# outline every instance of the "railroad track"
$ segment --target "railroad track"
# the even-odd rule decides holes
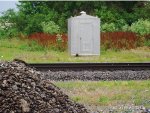
[[[36,68],[36,69],[41,71],[52,70],[76,70],[81,69],[85,70],[89,69],[96,70],[142,70],[140,69],[145,70],[150,70],[150,63],[31,63],[33,64],[28,64],[28,66]]]
[[[94,81],[101,80],[146,80],[150,79],[150,63],[48,63],[43,63],[41,64],[28,64],[28,66],[33,67],[40,71],[44,72],[44,79],[56,80],[57,81],[62,80],[60,81],[69,80],[90,80]]]

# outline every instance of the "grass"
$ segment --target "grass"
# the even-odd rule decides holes
[[[150,107],[150,80],[146,80],[142,81],[68,81],[64,82],[58,81],[60,82],[55,82],[53,81],[54,84],[59,87],[75,101],[83,104],[87,104],[101,106],[115,106],[123,104],[133,104],[137,106],[139,105],[143,105],[146,107]]]
[[[21,59],[27,62],[32,63],[38,63],[43,62],[41,63],[59,62],[149,62],[150,60],[150,48],[146,47],[139,48],[135,49],[127,50],[122,50],[118,51],[112,50],[101,50],[101,55],[99,56],[86,56],[78,57],[70,56],[67,51],[61,52],[50,49],[47,50],[37,46],[38,45],[34,46],[34,44],[29,45],[27,42],[28,41],[23,41],[16,39],[5,39],[1,40],[0,41],[0,60],[7,60],[9,61],[14,59],[15,58]]]

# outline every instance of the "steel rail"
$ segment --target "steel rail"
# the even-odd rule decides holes
[[[26,65],[29,65],[27,66],[33,67],[39,70],[47,70],[54,69],[58,70],[65,69],[106,69],[104,70],[113,69],[124,69],[122,70],[129,69],[135,69],[133,70],[140,69],[146,69],[150,70],[150,63],[31,63]]]

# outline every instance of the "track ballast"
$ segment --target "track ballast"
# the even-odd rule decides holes
[[[42,63],[44,64],[27,64],[31,67],[33,67],[40,71],[44,72],[45,73],[43,77],[44,79],[48,79],[57,81],[57,80],[61,81],[68,80],[90,80],[94,81],[103,80],[145,80],[150,79],[150,63],[54,63],[46,64]]]

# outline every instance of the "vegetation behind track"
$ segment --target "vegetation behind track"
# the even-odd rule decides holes
[[[54,50],[65,51],[66,45],[64,48],[64,43],[68,42],[62,37],[67,33],[67,19],[71,17],[71,16],[75,16],[80,15],[80,11],[86,11],[90,15],[97,16],[101,19],[100,30],[102,32],[101,38],[102,42],[101,45],[106,49],[132,49],[141,46],[146,46],[150,47],[150,13],[149,15],[150,7],[150,1],[116,1],[118,2],[112,1],[68,1],[62,1],[64,2],[56,1],[19,1],[18,5],[18,11],[14,11],[12,8],[4,12],[0,18],[0,39],[8,39],[16,37],[28,39],[36,41],[40,44],[45,47],[45,46],[49,45],[49,41],[52,41]],[[53,34],[58,36],[54,38]],[[63,34],[61,38],[61,34]]]

